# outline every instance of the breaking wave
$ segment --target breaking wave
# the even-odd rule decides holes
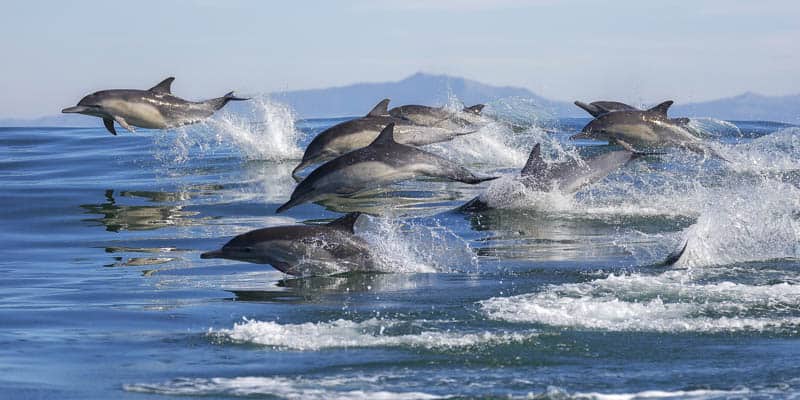
[[[234,328],[208,332],[211,337],[239,343],[248,343],[269,346],[279,349],[310,351],[333,348],[368,347],[406,347],[439,350],[448,350],[468,348],[480,346],[523,342],[533,337],[534,333],[488,332],[479,332],[471,333],[443,330],[424,330],[425,322],[404,322],[392,320],[372,319],[360,322],[339,319],[334,321],[296,324],[280,324],[276,322],[245,320],[241,323],[234,324]],[[414,333],[397,333],[409,330]]]

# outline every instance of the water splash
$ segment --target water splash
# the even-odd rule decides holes
[[[185,163],[191,158],[202,158],[217,154],[234,153],[247,160],[257,160],[278,161],[298,159],[303,155],[298,143],[303,140],[303,133],[295,127],[296,116],[289,106],[272,100],[268,97],[259,97],[248,101],[249,109],[244,115],[223,110],[213,117],[199,124],[185,126],[172,130],[156,131],[154,156],[164,165],[180,165]]]
[[[223,112],[220,116],[209,121],[208,125],[217,133],[219,141],[232,141],[243,155],[249,160],[266,160],[275,161],[299,159],[302,155],[302,151],[298,144],[304,134],[295,127],[296,116],[293,110],[287,105],[272,100],[268,97],[260,97],[250,100],[250,111],[248,115],[242,115]]]
[[[357,226],[357,233],[371,244],[373,255],[378,259],[381,272],[408,273],[413,272],[422,273],[460,271],[472,272],[477,270],[477,258],[469,244],[450,229],[441,225],[435,221],[433,226],[427,226],[419,224],[403,222],[391,217],[373,218],[359,218]]]

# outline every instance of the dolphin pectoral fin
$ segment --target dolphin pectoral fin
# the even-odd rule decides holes
[[[485,106],[484,104],[476,104],[470,107],[466,107],[462,110],[465,112],[474,114],[479,115]]]
[[[667,153],[661,152],[644,152],[636,150],[632,145],[627,142],[617,138],[618,139],[614,139],[614,143],[624,148],[627,152],[633,153],[631,159],[648,156],[663,155]]]
[[[103,121],[106,128],[112,135],[117,135],[117,133],[114,126],[114,120],[113,120],[109,118],[103,118]]]
[[[501,177],[499,176],[482,176],[484,177],[472,175],[470,176],[465,177],[455,180],[468,184],[476,184],[497,179]]]
[[[687,125],[691,122],[691,118],[681,117],[679,118],[673,118],[669,120],[672,123],[683,126]]]
[[[129,131],[133,133],[135,133],[135,129],[126,122],[124,118],[115,115],[114,119],[118,124]]]

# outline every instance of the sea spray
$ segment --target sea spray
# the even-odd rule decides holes
[[[263,96],[249,100],[247,113],[236,113],[224,110],[217,115],[201,123],[182,127],[172,130],[158,131],[155,135],[155,157],[165,165],[180,165],[188,162],[191,153],[191,158],[203,158],[211,155],[232,153],[246,160],[281,161],[298,159],[303,155],[299,145],[303,138],[303,133],[295,127],[295,114],[289,106]]]

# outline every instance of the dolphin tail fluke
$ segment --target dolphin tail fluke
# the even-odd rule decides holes
[[[211,99],[206,101],[206,103],[210,104],[215,111],[220,109],[224,107],[228,102],[233,101],[246,101],[252,99],[250,98],[234,96],[234,92],[229,92],[223,96],[218,98]]]

